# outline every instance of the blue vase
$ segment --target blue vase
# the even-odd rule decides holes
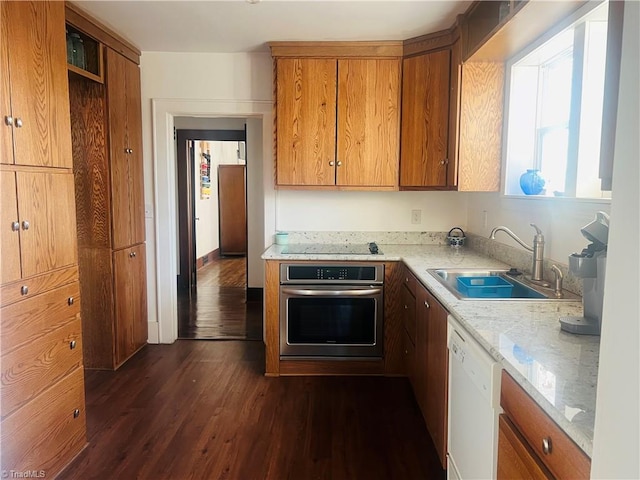
[[[526,173],[522,174],[519,181],[522,191],[527,195],[537,195],[541,193],[544,189],[545,185],[545,180],[540,174],[538,169],[527,169]]]

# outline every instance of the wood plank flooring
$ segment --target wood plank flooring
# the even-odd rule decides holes
[[[178,291],[178,338],[199,339],[239,339],[262,340],[262,302],[247,302],[246,293],[246,257],[225,257],[216,259],[197,271],[197,289],[191,292],[185,291]]]
[[[235,480],[270,479],[282,480],[329,479],[333,480],[444,479],[436,454],[406,378],[364,377],[264,377],[264,345],[260,342],[215,342],[179,340],[174,345],[149,345],[116,372],[88,371],[86,375],[88,439],[91,445],[58,477],[62,479],[216,479]]]

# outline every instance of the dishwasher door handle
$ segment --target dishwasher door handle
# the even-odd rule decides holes
[[[377,295],[382,293],[382,288],[358,289],[349,289],[329,290],[307,289],[300,289],[282,288],[281,292],[288,295],[307,296],[327,296],[344,297]]]

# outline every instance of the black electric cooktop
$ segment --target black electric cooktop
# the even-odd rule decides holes
[[[322,254],[333,255],[337,254],[358,255],[371,255],[382,254],[375,242],[373,242],[366,244],[292,244],[284,246],[282,252],[284,254]]]

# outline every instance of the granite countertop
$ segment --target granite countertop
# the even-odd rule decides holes
[[[283,246],[271,245],[261,257],[267,260],[288,260],[403,261],[415,275],[492,357],[498,361],[556,423],[590,456],[592,452],[600,337],[595,336],[580,336],[561,331],[558,320],[560,316],[582,315],[582,303],[578,301],[487,301],[459,300],[426,270],[432,268],[506,268],[506,264],[468,249],[436,245],[401,245],[379,244],[382,255],[369,255],[283,254]]]

